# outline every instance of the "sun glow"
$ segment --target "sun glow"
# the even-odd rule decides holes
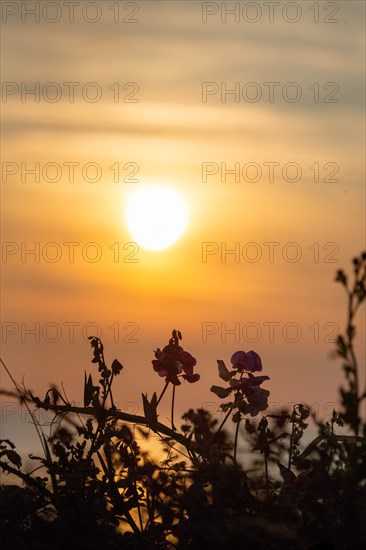
[[[158,251],[163,250],[173,245],[183,234],[188,224],[189,215],[188,207],[184,198],[178,191],[167,186],[154,184],[152,185],[145,185],[135,190],[131,191],[127,199],[125,207],[125,219],[130,233],[137,244],[143,248],[153,251]]]

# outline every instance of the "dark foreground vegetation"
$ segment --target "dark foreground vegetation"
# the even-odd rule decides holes
[[[15,387],[10,393],[32,414],[45,456],[31,457],[36,466],[26,472],[11,440],[0,440],[0,468],[19,484],[5,484],[0,488],[1,540],[4,549],[70,550],[159,549],[333,549],[366,548],[366,425],[363,413],[366,396],[361,381],[354,347],[356,312],[366,296],[366,252],[353,260],[351,277],[338,270],[336,279],[345,289],[347,300],[346,328],[336,341],[336,353],[342,364],[344,377],[339,406],[326,422],[312,417],[308,408],[301,404],[278,414],[266,414],[269,392],[266,388],[268,377],[262,371],[261,359],[256,352],[234,352],[230,367],[218,360],[219,385],[212,386],[211,391],[222,400],[223,419],[221,424],[205,410],[188,410],[179,421],[174,410],[174,397],[184,379],[188,384],[199,382],[195,358],[182,348],[180,331],[174,330],[168,344],[154,353],[153,368],[165,382],[160,395],[142,395],[144,416],[130,415],[117,409],[113,400],[113,383],[124,367],[116,360],[107,367],[102,342],[97,338],[91,338],[94,368],[91,374],[85,374],[83,408],[69,403],[63,393],[52,387],[42,399],[14,380],[8,367],[2,362]],[[158,415],[161,399],[171,399],[171,425],[160,423]],[[48,436],[37,420],[37,408],[55,413]],[[152,436],[160,438],[162,449],[161,461],[154,460],[145,448]],[[302,444],[303,433],[312,419],[319,434],[308,446]],[[257,460],[249,466],[237,452],[244,439]],[[233,441],[226,429],[234,425]]]

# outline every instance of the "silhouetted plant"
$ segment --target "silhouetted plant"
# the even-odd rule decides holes
[[[97,336],[89,338],[98,372],[84,375],[84,407],[73,406],[54,386],[41,399],[15,381],[4,363],[20,401],[33,414],[31,406],[54,412],[53,432],[47,437],[33,415],[44,453],[43,457],[30,457],[39,464],[32,472],[25,471],[20,456],[10,440],[0,440],[0,466],[6,474],[12,474],[23,486],[5,485],[0,490],[1,534],[7,548],[17,549],[70,548],[86,549],[149,548],[184,549],[225,548],[327,548],[341,549],[366,543],[366,423],[361,414],[361,405],[366,397],[360,390],[359,369],[354,348],[356,312],[365,297],[366,257],[365,253],[353,260],[353,281],[350,285],[344,271],[338,271],[336,279],[346,290],[348,303],[346,331],[337,339],[337,355],[342,358],[346,384],[340,391],[341,405],[326,423],[313,418],[319,434],[305,449],[300,445],[309,421],[309,409],[299,402],[292,410],[266,415],[269,391],[260,387],[269,376],[252,374],[263,370],[261,359],[255,351],[236,351],[231,358],[231,371],[218,359],[219,377],[227,383],[226,387],[212,385],[211,391],[222,399],[232,398],[220,406],[225,415],[220,425],[207,411],[191,409],[182,416],[183,424],[178,430],[174,421],[175,391],[182,378],[193,384],[199,380],[199,374],[192,372],[197,360],[181,346],[182,334],[174,329],[167,346],[154,352],[153,368],[166,382],[159,396],[142,394],[144,417],[119,411],[113,400],[113,381],[124,369],[116,358],[109,368],[105,360],[103,344]],[[238,450],[241,436],[261,460],[262,475],[252,476],[249,467],[243,469]],[[156,462],[137,442],[136,433],[148,442],[152,434],[156,434],[162,443],[162,459]],[[159,405],[169,386],[172,390],[170,427],[159,421]],[[233,442],[225,428],[230,416],[234,429]]]

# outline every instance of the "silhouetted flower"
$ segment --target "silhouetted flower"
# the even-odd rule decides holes
[[[234,368],[239,372],[253,372],[262,370],[262,365],[260,357],[257,353],[252,350],[248,352],[238,351],[233,354],[231,358],[231,362]]]
[[[176,341],[172,340],[161,350],[158,348],[155,352],[155,358],[152,362],[154,370],[162,377],[165,377],[166,382],[170,382],[175,385],[180,385],[181,383],[178,377],[179,374],[190,383],[194,383],[200,379],[200,374],[193,374],[193,368],[196,364],[196,360],[192,355],[176,344]]]
[[[211,391],[220,398],[225,399],[234,391],[234,403],[230,403],[230,408],[233,409],[237,408],[240,412],[254,416],[268,407],[268,397],[270,392],[259,387],[264,381],[269,380],[267,375],[255,376],[251,373],[257,371],[262,371],[262,364],[259,355],[253,351],[246,352],[239,351],[232,354],[231,361],[234,370],[230,371],[226,368],[224,361],[218,359],[218,369],[220,378],[229,383],[229,387],[225,388],[220,386],[212,386]],[[234,377],[240,372],[240,379]]]

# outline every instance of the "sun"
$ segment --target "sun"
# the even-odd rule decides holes
[[[187,204],[183,196],[176,190],[164,185],[152,184],[139,187],[129,193],[125,206],[125,219],[130,233],[135,241],[140,247],[153,251],[160,251],[170,247],[179,239],[187,228],[189,217],[189,213]]]

